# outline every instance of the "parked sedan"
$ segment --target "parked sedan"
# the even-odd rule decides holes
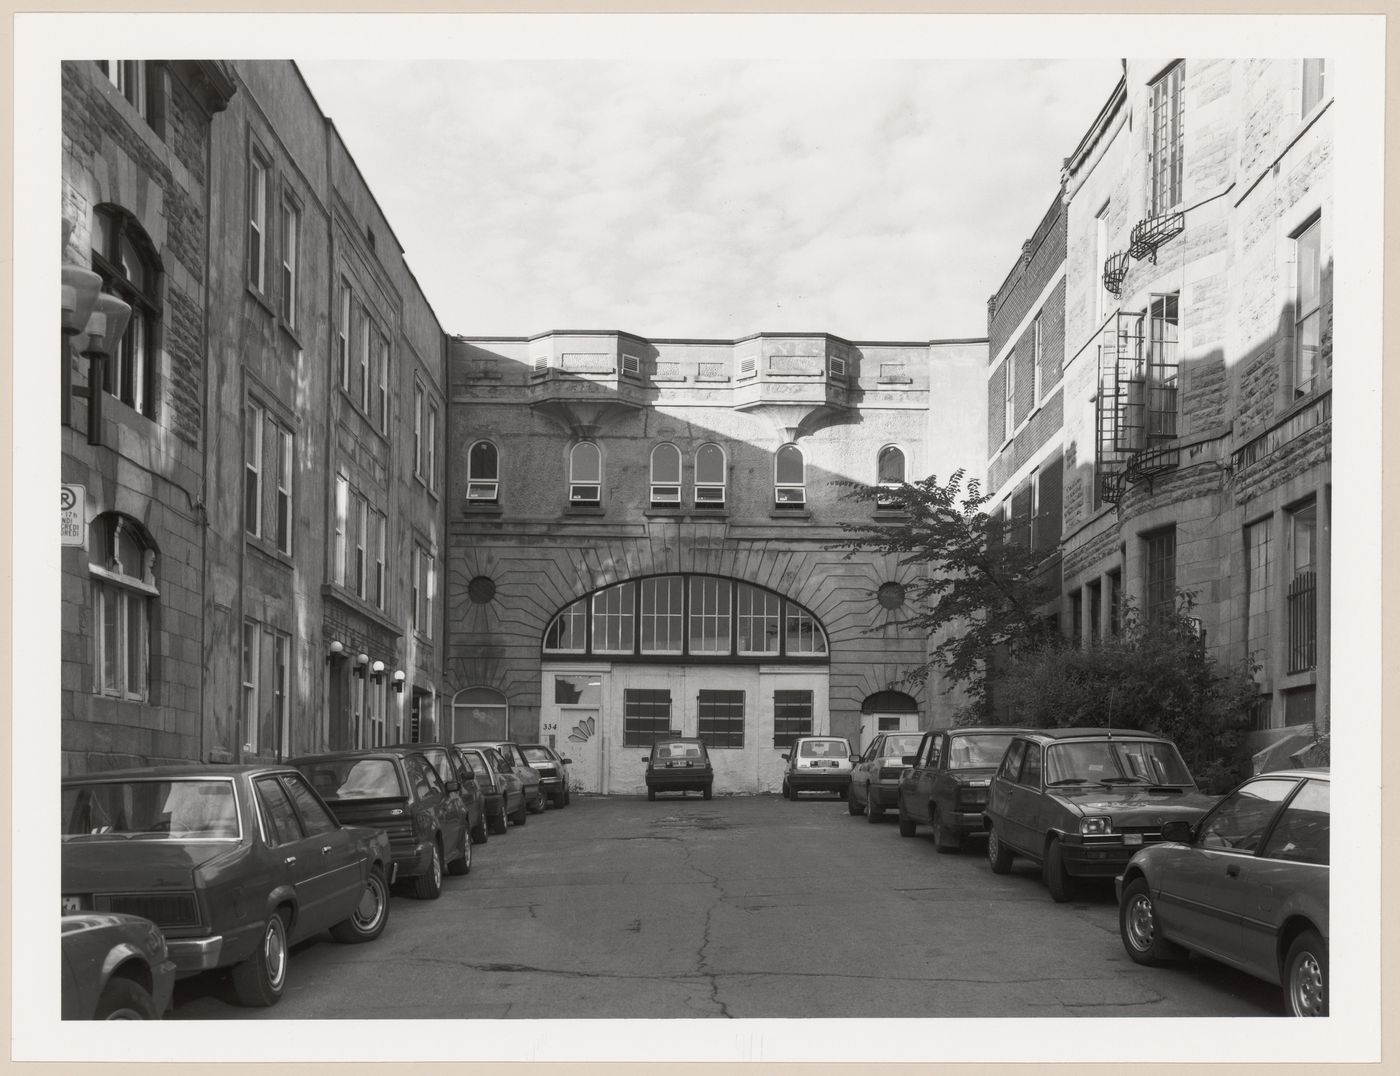
[[[285,990],[290,946],[328,929],[338,941],[363,943],[379,936],[388,920],[393,866],[388,839],[381,832],[340,824],[301,774],[291,767],[260,765],[220,766],[190,765],[113,771],[66,778],[62,784],[62,912],[128,913],[144,916],[160,927],[179,976],[229,966],[238,1002],[261,1007],[275,1003]]]
[[[567,806],[570,801],[568,782],[568,765],[572,760],[561,756],[558,752],[546,745],[540,744],[523,744],[521,749],[531,767],[540,773],[543,790],[555,809]]]
[[[175,963],[169,959],[165,939],[158,927],[147,918],[119,913],[83,913],[61,917],[62,960],[61,1015],[63,1019],[148,1020],[161,1019],[170,1002],[176,975]]]
[[[1174,821],[1164,825],[1165,842],[1135,854],[1117,881],[1120,933],[1125,949],[1135,962],[1150,965],[1166,963],[1192,950],[1283,988],[1286,1011],[1293,1016],[1327,1016],[1330,846],[1330,770],[1304,769],[1261,774],[1244,782],[1195,825]]]
[[[932,731],[924,735],[917,749],[913,766],[903,773],[897,791],[900,836],[914,837],[919,823],[932,827],[935,850],[946,853],[960,850],[967,837],[985,834],[983,818],[991,778],[1014,735],[1031,730],[999,727],[976,728],[972,727]]]
[[[886,807],[897,806],[900,779],[917,751],[923,734],[917,732],[888,732],[877,735],[860,756],[853,756],[848,798],[848,814],[859,815],[864,811],[870,823],[877,821]]]
[[[482,790],[487,823],[493,833],[499,835],[507,833],[507,819],[523,826],[526,821],[526,804],[522,784],[516,775],[502,768],[502,758],[494,748],[458,744],[457,746],[476,775],[478,785]]]
[[[518,744],[512,741],[473,741],[463,746],[488,747],[496,750],[507,767],[507,772],[514,773],[521,782],[529,812],[537,814],[545,810],[545,794],[540,773],[532,767]]]
[[[649,800],[655,800],[658,792],[676,792],[699,791],[706,800],[712,799],[714,771],[703,739],[668,737],[654,742],[651,750],[644,758],[646,768],[644,778]]]
[[[795,800],[801,791],[834,791],[842,799],[847,797],[851,778],[852,764],[849,743],[843,738],[827,736],[797,737],[788,751],[780,756],[787,762],[782,783],[782,793],[785,798]]]
[[[470,869],[471,849],[464,807],[458,795],[451,794],[427,758],[415,749],[377,748],[301,757],[290,761],[309,779],[340,822],[377,828],[387,834],[399,877],[413,879],[416,898],[434,900],[441,894],[444,866],[453,874],[464,874]]]
[[[484,796],[476,780],[474,771],[455,745],[435,743],[389,745],[393,748],[420,752],[432,764],[450,794],[454,792],[461,798],[467,819],[468,830],[472,843],[481,844],[488,840]]]
[[[1022,733],[1013,738],[990,785],[988,803],[983,815],[988,832],[987,858],[994,873],[1009,873],[1014,856],[1021,856],[1041,865],[1049,892],[1056,903],[1072,900],[1076,878],[1113,878],[1140,847],[1162,841],[1162,826],[1172,819],[1195,823],[1217,800],[1200,793],[1172,741],[1133,730],[1069,728]]]

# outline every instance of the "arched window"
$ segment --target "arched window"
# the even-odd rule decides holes
[[[697,506],[723,507],[726,501],[727,460],[724,450],[719,444],[705,443],[696,450],[694,469],[694,499]]]
[[[591,442],[580,442],[573,447],[570,454],[570,503],[584,505],[598,505],[601,499],[601,455],[598,446]]]
[[[480,740],[492,740],[508,736],[508,703],[504,694],[492,688],[479,686],[462,689],[453,696],[451,707],[452,717],[452,730],[444,730],[443,738],[451,742],[468,742]],[[411,729],[416,743],[422,729]]]
[[[905,481],[905,458],[902,450],[895,446],[887,446],[880,451],[877,460],[877,483],[882,488],[877,498],[877,507],[889,509],[899,508],[901,504],[896,492]]]
[[[486,440],[474,442],[468,453],[468,491],[467,496],[469,502],[496,503],[498,499],[499,477],[499,462],[497,449],[493,442]]]
[[[545,634],[544,649],[549,652],[558,653],[585,653],[587,648],[586,624],[587,620],[587,601],[581,600],[573,603],[560,613],[551,623]]]
[[[681,453],[675,445],[668,443],[663,443],[656,446],[651,452],[651,501],[653,505],[668,505],[679,504],[681,499]]]
[[[788,444],[779,448],[775,458],[775,504],[779,507],[799,507],[805,504],[805,462],[802,452],[796,445]]]
[[[149,679],[152,607],[158,595],[155,576],[156,552],[147,535],[136,521],[116,513],[107,513],[94,520],[89,570],[93,603],[94,647],[94,692],[101,695],[146,701],[149,697]]]
[[[92,267],[102,278],[102,289],[129,304],[132,312],[125,334],[116,351],[105,364],[104,389],[140,413],[154,414],[154,379],[161,312],[160,295],[161,266],[149,239],[130,213],[114,205],[101,205],[96,208],[93,234]]]

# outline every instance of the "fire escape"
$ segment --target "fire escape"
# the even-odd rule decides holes
[[[1177,294],[1152,296],[1146,311],[1119,312],[1104,325],[1099,345],[1099,382],[1097,412],[1097,471],[1102,501],[1118,504],[1128,487],[1174,469],[1179,465],[1178,428],[1179,319]]]

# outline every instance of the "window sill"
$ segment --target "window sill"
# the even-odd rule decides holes
[[[305,351],[305,349],[297,329],[280,316],[278,318],[278,326],[282,333],[288,337],[297,350]]]
[[[468,501],[463,508],[464,514],[470,516],[479,516],[500,517],[503,513],[503,508],[496,502],[476,502]]]
[[[291,569],[296,566],[291,554],[284,552],[269,544],[262,539],[245,531],[244,538],[246,548],[282,568]]]
[[[245,282],[245,287],[247,294],[255,300],[258,305],[262,307],[265,313],[274,318],[277,318],[277,314],[270,300],[263,292],[259,291],[255,285],[250,282]]]
[[[576,505],[570,504],[563,509],[566,516],[601,516],[605,515],[605,509],[600,505]]]
[[[872,515],[873,520],[880,522],[885,522],[889,521],[898,522],[905,522],[910,518],[907,510],[900,508],[877,508]]]
[[[651,507],[643,510],[644,517],[650,519],[671,519],[679,521],[695,521],[728,520],[729,512],[725,509],[708,509],[683,507],[675,508],[669,508]]]
[[[783,520],[804,521],[812,519],[811,511],[804,509],[799,510],[791,509],[778,509],[774,508],[769,514],[771,519],[776,520]]]

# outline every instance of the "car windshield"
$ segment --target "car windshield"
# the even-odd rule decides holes
[[[64,787],[62,795],[64,838],[104,836],[161,839],[239,839],[240,830],[232,780],[137,780],[121,782],[100,782]]]
[[[655,744],[655,757],[662,759],[698,759],[703,757],[704,750],[702,745],[694,742],[669,742]]]
[[[1191,776],[1174,745],[1160,741],[1103,739],[1050,745],[1046,753],[1045,776],[1048,785],[1089,783],[1171,785],[1193,786]]]
[[[917,732],[905,735],[891,735],[886,738],[882,751],[882,756],[899,757],[916,754],[923,735]]]
[[[405,795],[400,782],[397,769],[391,760],[377,758],[322,760],[299,766],[325,800],[380,798],[397,798]]]
[[[844,740],[830,739],[826,740],[807,740],[802,742],[799,748],[799,756],[804,757],[826,758],[831,757],[845,757],[849,755],[849,748]]]
[[[542,763],[551,763],[554,761],[548,750],[543,747],[523,747],[522,751],[528,761],[533,764],[537,762]]]
[[[952,738],[949,751],[950,755],[948,769],[966,769],[994,767],[999,764],[1012,738],[1012,733],[1004,734],[984,734],[957,736]]]
[[[444,781],[455,779],[452,773],[450,764],[445,750],[440,748],[433,749],[427,748],[420,748],[420,752],[432,763],[440,778]]]

